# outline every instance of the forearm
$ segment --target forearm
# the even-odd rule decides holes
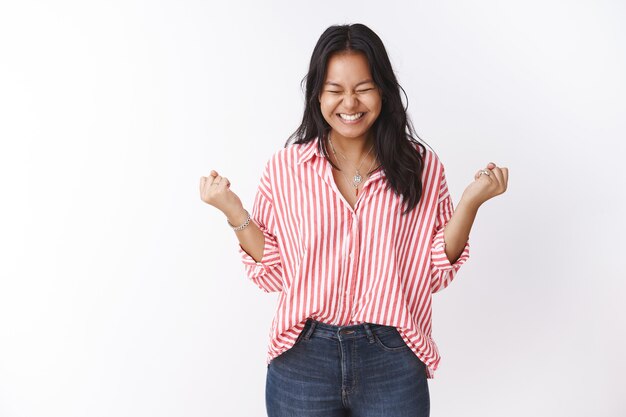
[[[236,235],[242,248],[257,262],[261,261],[264,251],[265,239],[263,233],[251,218],[249,225],[244,228],[234,232]],[[243,209],[239,209],[236,213],[227,215],[227,219],[232,225],[237,226],[241,225],[245,222],[247,215]]]
[[[451,264],[455,263],[462,253],[469,236],[470,231],[476,216],[479,206],[473,203],[461,199],[454,212],[447,224],[444,231],[445,249],[446,254]]]

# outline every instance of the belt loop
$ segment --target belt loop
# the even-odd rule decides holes
[[[372,331],[370,328],[369,324],[366,322],[365,323],[364,321],[363,326],[366,332],[367,338],[368,336],[369,343],[373,343],[375,341],[373,335]]]
[[[315,328],[317,322],[315,320],[311,319],[311,325],[304,337],[308,341],[313,332]]]

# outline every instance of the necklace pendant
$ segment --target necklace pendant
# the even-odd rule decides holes
[[[358,173],[354,176],[353,182],[358,185],[362,180],[362,176]]]

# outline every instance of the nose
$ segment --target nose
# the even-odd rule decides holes
[[[344,106],[348,109],[350,109],[355,108],[358,103],[358,101],[356,97],[351,93],[347,93],[343,100],[344,102]]]

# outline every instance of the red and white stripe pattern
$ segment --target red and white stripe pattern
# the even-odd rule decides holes
[[[443,165],[431,150],[424,150],[423,194],[419,205],[408,214],[401,216],[403,197],[386,188],[387,183],[384,171],[381,167],[366,180],[353,210],[339,191],[332,175],[332,167],[320,152],[316,139],[304,144],[291,144],[275,153],[267,162],[263,171],[250,216],[264,233],[265,241],[263,257],[258,263],[238,245],[247,276],[264,292],[279,292],[276,313],[270,329],[267,363],[291,347],[302,330],[308,317],[329,324],[341,326],[368,322],[397,327],[405,342],[427,366],[427,378],[433,378],[440,361],[437,345],[431,337],[431,294],[446,288],[454,278],[459,268],[469,257],[469,238],[460,257],[451,265],[444,251],[443,231],[454,210],[446,181]]]

